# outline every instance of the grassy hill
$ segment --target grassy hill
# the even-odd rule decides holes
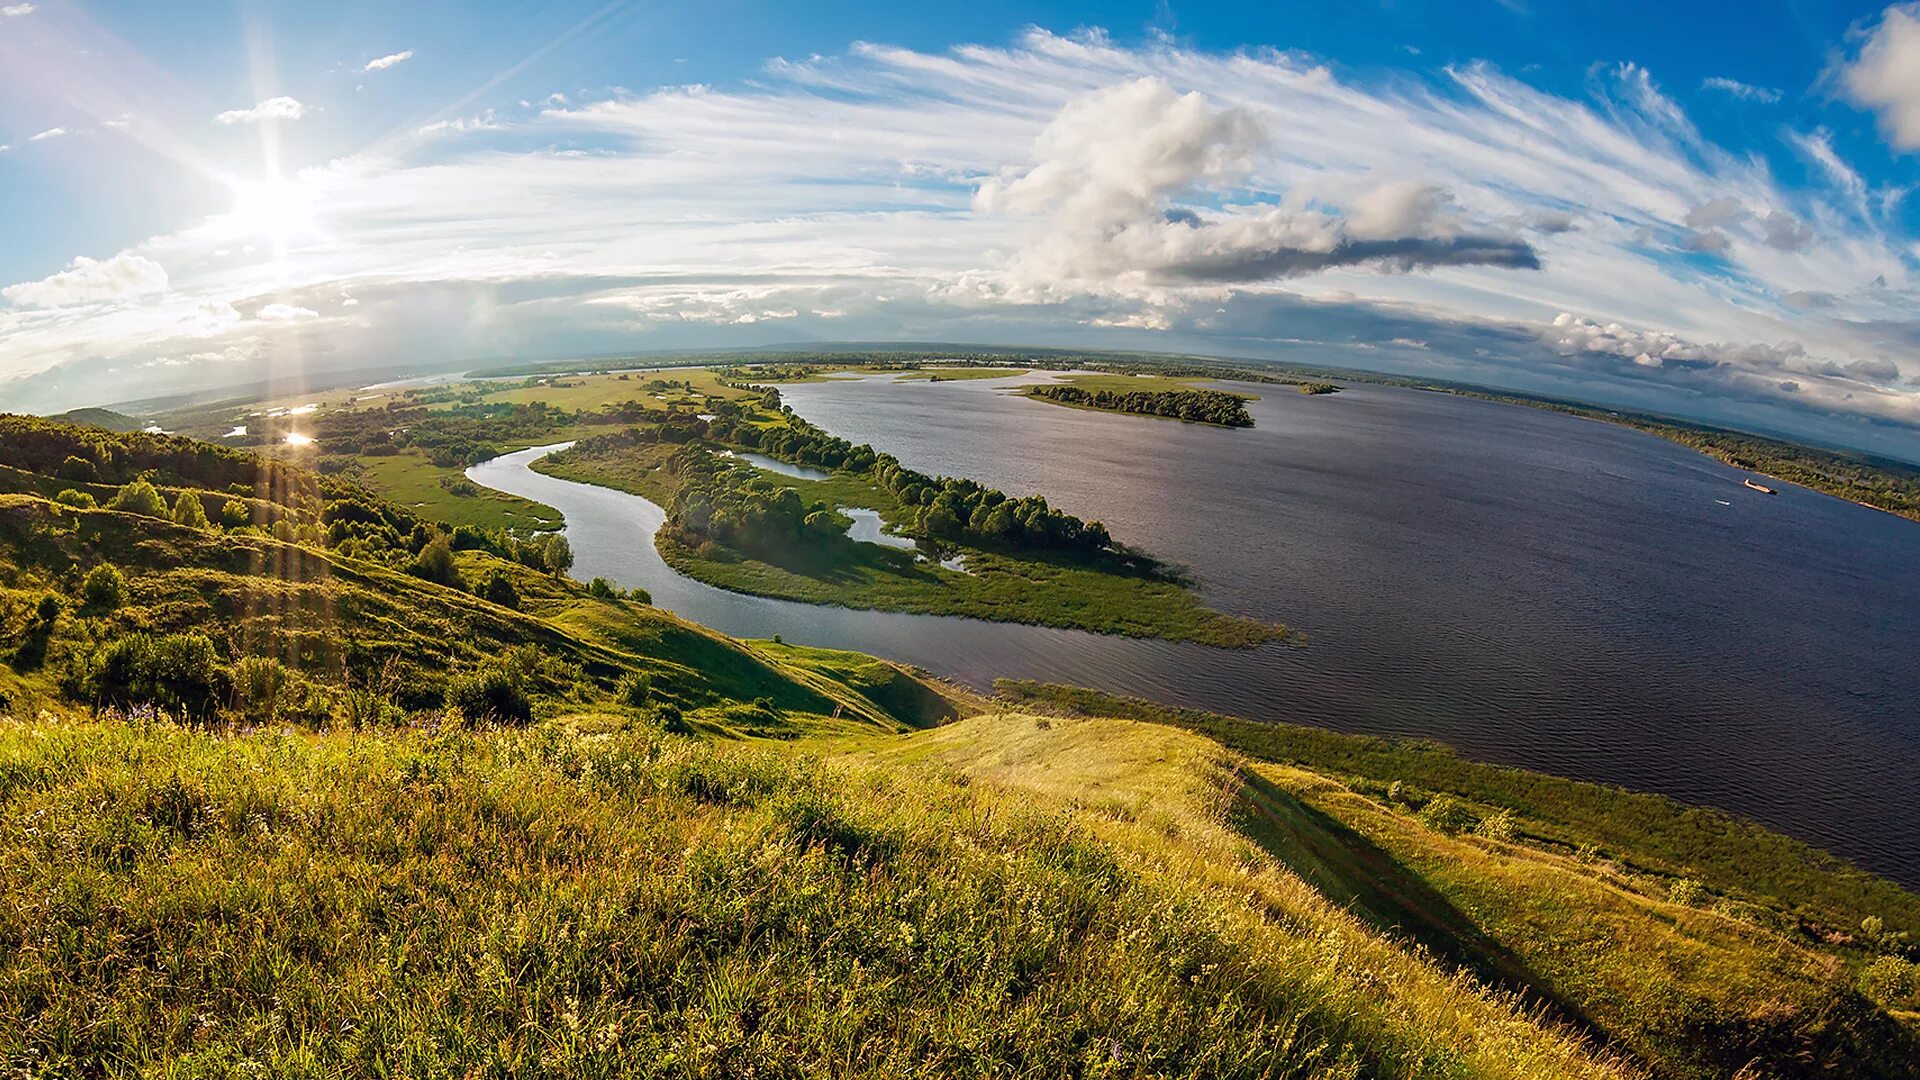
[[[994,701],[861,655],[726,638],[565,574],[562,554],[508,534],[447,528],[336,479],[193,441],[0,417],[0,1059],[25,1076],[810,1075],[1673,1077],[1915,1074],[1914,896],[1752,826],[1640,796],[1470,763],[1433,750],[1170,710],[1063,689],[1010,683]]]

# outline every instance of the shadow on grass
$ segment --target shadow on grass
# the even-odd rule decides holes
[[[1243,776],[1234,827],[1333,901],[1382,931],[1416,942],[1441,960],[1469,971],[1490,984],[1546,1005],[1557,1019],[1577,1027],[1599,1041],[1610,1041],[1606,1032],[1583,1011],[1561,995],[1523,959],[1489,935],[1429,884],[1363,835],[1258,776]]]

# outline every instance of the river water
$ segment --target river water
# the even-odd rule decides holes
[[[830,432],[888,451],[922,472],[970,476],[1016,495],[1043,493],[1055,507],[1105,522],[1117,538],[1190,568],[1212,607],[1300,628],[1310,644],[1233,651],[1032,627],[792,604],[712,590],[667,569],[649,541],[663,514],[638,497],[545,477],[525,467],[542,449],[506,455],[469,472],[475,482],[541,501],[565,513],[578,575],[649,588],[658,605],[725,632],[873,652],[983,687],[998,675],[1067,682],[1219,711],[1369,733],[1435,737],[1469,756],[1671,795],[1746,815],[1918,887],[1920,882],[1920,525],[1784,484],[1771,498],[1743,488],[1743,474],[1682,447],[1616,426],[1460,397],[1357,384],[1336,395],[1304,396],[1284,387],[1248,386],[1256,428],[1231,430],[1071,409],[1007,395],[1015,380],[904,382],[881,376],[783,386],[785,403]]]

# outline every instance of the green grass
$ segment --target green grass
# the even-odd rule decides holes
[[[797,550],[776,562],[712,543],[691,548],[662,529],[655,544],[668,565],[696,580],[733,591],[801,602],[926,614],[951,615],[1197,642],[1225,647],[1246,647],[1288,636],[1286,628],[1212,611],[1186,583],[1150,572],[1127,571],[1083,558],[958,548],[966,560],[964,573],[915,558],[914,552],[865,543]],[[666,507],[677,489],[675,478],[659,467],[676,447],[657,444],[589,458],[575,453],[541,460],[535,468],[556,477],[628,491]],[[876,509],[886,521],[901,522],[905,510],[890,491],[862,479],[839,473],[819,482],[769,474],[779,484],[795,488],[805,502]]]
[[[1505,1001],[1454,980],[1357,925],[1274,869],[1215,865],[1211,837],[1176,843],[1148,827],[1079,823],[1064,806],[924,768],[815,760],[781,750],[636,734],[402,732],[374,735],[205,735],[162,725],[33,722],[0,728],[0,1054],[38,1073],[309,1076],[1068,1075],[1598,1077],[1628,1075]]]
[[[522,532],[552,530],[564,524],[560,511],[537,502],[474,485],[464,479],[464,469],[436,467],[424,454],[409,450],[392,456],[359,456],[360,469],[357,478],[374,492],[395,503],[415,509],[422,514],[450,524],[464,524],[486,529],[509,529]]]
[[[1793,839],[1721,811],[1686,805],[1664,797],[1469,760],[1438,743],[1349,735],[1298,725],[1254,721],[1052,685],[1003,679],[995,688],[1001,696],[1024,707],[1089,715],[1126,717],[1194,730],[1261,761],[1292,765],[1347,779],[1357,788],[1382,797],[1397,780],[1410,795],[1442,793],[1457,796],[1482,816],[1505,808],[1518,816],[1525,837],[1566,855],[1590,846],[1589,859],[1612,862],[1622,872],[1647,876],[1656,892],[1683,878],[1698,879],[1720,897],[1758,906],[1812,940],[1834,934],[1853,935],[1867,916],[1880,917],[1890,928],[1920,937],[1920,896]]]
[[[1325,773],[1248,761],[1206,738],[1171,727],[1103,717],[1063,718],[1016,713],[984,716],[908,740],[855,743],[861,755],[953,768],[1031,799],[1066,799],[1091,819],[1145,825],[1165,838],[1232,845],[1222,832],[1258,850],[1236,856],[1242,863],[1272,860],[1361,921],[1493,986],[1535,1002],[1548,1015],[1670,1077],[1719,1077],[1758,1061],[1760,1075],[1910,1075],[1916,1049],[1914,1017],[1896,1019],[1853,990],[1854,964],[1827,944],[1647,892],[1632,876],[1528,843],[1449,834],[1428,826],[1406,807],[1374,798]],[[1171,844],[1155,854],[1177,875],[1204,882],[1217,867],[1183,861],[1186,853]]]

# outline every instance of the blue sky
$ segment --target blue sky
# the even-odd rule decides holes
[[[1434,374],[1717,419],[1910,455],[1920,417],[1920,196],[1920,10],[1896,5],[1482,2],[1315,5],[1151,4],[780,5],[753,3],[173,4],[0,1],[0,406],[47,409],[313,369],[818,340],[956,340],[1201,351]]]

